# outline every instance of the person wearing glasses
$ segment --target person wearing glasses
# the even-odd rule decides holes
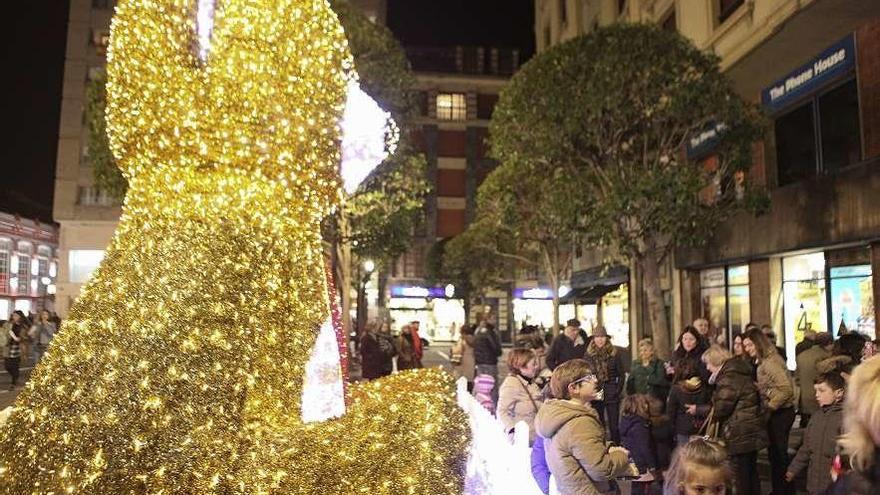
[[[563,495],[596,495],[618,493],[614,478],[628,475],[630,470],[629,453],[624,447],[612,446],[607,440],[604,427],[596,410],[591,406],[591,402],[601,400],[603,395],[598,378],[584,359],[574,359],[561,364],[554,369],[550,382],[550,386],[554,399],[548,401],[540,409],[535,420],[536,433],[543,438],[546,460],[551,472],[556,478],[559,493]]]

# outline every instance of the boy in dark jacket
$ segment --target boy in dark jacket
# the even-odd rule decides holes
[[[563,333],[556,335],[547,354],[546,361],[547,366],[551,371],[561,364],[572,359],[583,359],[586,354],[586,347],[588,342],[588,338],[585,332],[581,330],[579,320],[575,319],[569,319]]]
[[[815,396],[820,408],[813,414],[806,430],[804,440],[795,457],[790,464],[786,473],[786,481],[792,481],[806,466],[807,470],[807,490],[810,495],[817,495],[823,493],[831,483],[830,470],[836,451],[837,438],[842,434],[842,404],[846,384],[840,373],[832,372],[818,376],[814,381]]]

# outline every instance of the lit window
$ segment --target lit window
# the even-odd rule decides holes
[[[94,271],[100,264],[103,259],[105,254],[103,250],[72,250],[69,255],[70,275],[70,282],[77,283],[84,283],[88,281]]]
[[[437,118],[441,120],[465,120],[467,117],[467,107],[465,94],[457,93],[445,93],[437,95]]]

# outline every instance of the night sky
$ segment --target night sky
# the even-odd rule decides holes
[[[51,221],[56,156],[68,14],[68,0],[28,0],[10,2],[7,28],[13,30],[5,45],[3,106],[8,130],[1,150],[0,165],[5,181],[0,190],[0,211]],[[388,25],[405,45],[428,46],[470,45],[520,49],[524,60],[534,52],[532,0],[389,0]]]

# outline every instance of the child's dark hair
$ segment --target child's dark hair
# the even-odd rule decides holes
[[[818,375],[814,381],[814,384],[826,383],[832,390],[842,390],[846,388],[846,382],[840,372],[834,371]]]
[[[689,359],[680,359],[675,364],[675,370],[673,379],[673,383],[678,383],[699,375],[698,369],[693,361]]]
[[[635,395],[630,395],[623,399],[621,410],[621,414],[630,416],[635,415],[647,419],[651,419],[649,396],[642,394],[633,394]]]

